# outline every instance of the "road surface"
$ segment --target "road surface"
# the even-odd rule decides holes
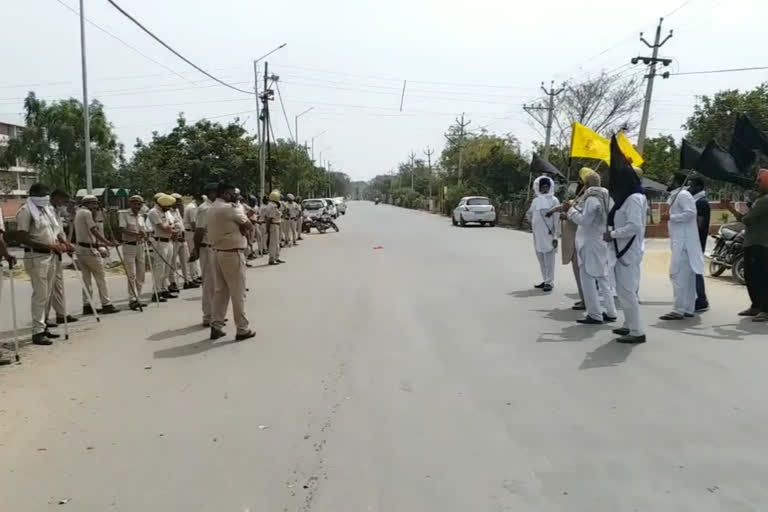
[[[207,331],[199,328],[199,290],[160,308],[79,323],[70,341],[50,348],[25,347],[23,364],[0,370],[0,510],[34,512],[56,509],[80,511],[330,512],[565,511],[755,511],[768,509],[766,358],[768,354],[768,328],[737,319],[735,313],[747,303],[745,290],[726,281],[708,280],[713,310],[685,324],[668,326],[655,319],[669,309],[672,290],[662,270],[650,267],[640,289],[649,342],[636,348],[614,344],[609,329],[577,326],[572,310],[574,285],[566,267],[558,266],[556,292],[547,296],[531,289],[539,274],[529,234],[497,228],[454,228],[446,218],[370,203],[351,203],[338,234],[308,236],[300,248],[284,251],[285,266],[249,269],[248,310],[259,336],[245,342],[233,343],[234,328],[218,343],[207,342]]]

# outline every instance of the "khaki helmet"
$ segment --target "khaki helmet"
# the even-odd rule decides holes
[[[281,200],[281,193],[279,190],[275,189],[270,193],[269,198],[270,201],[278,202],[278,204]]]
[[[162,194],[161,196],[156,199],[157,203],[161,206],[168,207],[172,206],[176,203],[176,199],[175,198],[171,196],[166,194]]]
[[[161,196],[166,195],[162,192],[157,192],[153,197],[153,199],[156,203]]]

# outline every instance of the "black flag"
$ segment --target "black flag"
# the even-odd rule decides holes
[[[703,152],[701,148],[692,145],[687,140],[683,139],[682,141],[680,153],[680,170],[688,170],[695,169],[697,163]]]
[[[746,187],[751,187],[755,181],[742,173],[732,155],[721,147],[716,141],[712,140],[707,145],[697,163],[695,169],[701,174],[711,179],[735,184]]]
[[[742,173],[746,175],[751,175],[751,168],[757,156],[756,150],[768,156],[768,137],[758,128],[755,125],[751,118],[746,113],[740,113],[737,117],[737,119],[730,147],[730,152]]]
[[[608,190],[615,203],[614,210],[620,208],[628,197],[634,193],[642,191],[641,183],[641,179],[620,148],[615,135],[611,138],[610,147],[610,161]]]
[[[537,174],[547,174],[558,178],[565,179],[565,176],[552,164],[548,161],[540,157],[536,154],[534,154],[530,165],[530,172]]]

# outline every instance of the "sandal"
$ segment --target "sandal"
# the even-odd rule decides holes
[[[682,314],[675,312],[671,312],[669,313],[664,315],[659,318],[662,320],[666,320],[671,321],[682,320],[685,318]]]

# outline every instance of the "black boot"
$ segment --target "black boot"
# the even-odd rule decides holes
[[[70,315],[67,315],[66,319],[66,323],[73,323],[78,321],[78,318],[74,317]],[[58,316],[57,314],[56,320],[57,324],[61,325],[65,323],[65,317],[63,316]]]
[[[51,339],[56,339],[60,338],[60,335],[49,331],[49,330],[46,329],[43,334],[44,334],[46,338]]]
[[[619,337],[616,341],[619,343],[628,344],[641,344],[646,342],[646,335],[636,336],[627,335]]]
[[[103,315],[110,314],[118,313],[119,311],[114,305],[110,304],[109,305],[103,306],[101,310],[99,310],[99,313]]]
[[[94,313],[93,309],[92,308],[89,304],[87,304],[83,306],[83,310],[82,315],[84,316],[93,315]]]
[[[33,334],[32,339],[32,343],[36,345],[47,346],[54,344],[46,335],[45,333],[36,333],[38,334]]]
[[[163,294],[161,293],[156,296],[153,295],[153,302],[163,303],[167,302],[167,299],[163,297]]]
[[[169,291],[163,291],[165,292],[161,292],[160,296],[165,299],[174,299],[178,298],[178,296],[173,294]]]
[[[212,327],[210,333],[210,338],[211,340],[215,340],[220,338],[226,335],[226,333],[218,328]]]
[[[178,286],[174,283],[170,285],[168,291],[172,293],[179,293],[180,290],[179,290]]]

